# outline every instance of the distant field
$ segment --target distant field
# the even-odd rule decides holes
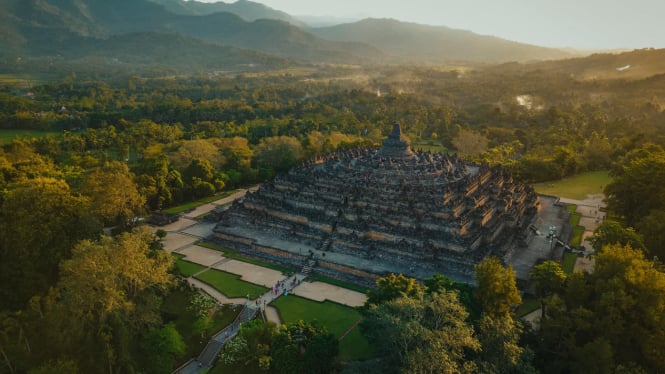
[[[33,137],[40,138],[49,135],[59,135],[61,132],[51,132],[32,130],[22,130],[4,129],[0,129],[0,144],[8,144],[16,138],[21,137]]]
[[[579,200],[585,199],[587,195],[594,194],[602,194],[605,186],[612,180],[607,171],[600,171],[596,172],[590,172],[579,174],[575,176],[556,181],[540,183],[533,185],[537,193]]]

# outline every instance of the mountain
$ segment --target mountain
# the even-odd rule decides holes
[[[374,48],[359,43],[328,41],[319,38],[283,21],[263,19],[248,22],[234,14],[224,12],[200,16],[182,15],[171,13],[162,5],[145,0],[2,0],[4,15],[0,14],[5,22],[0,27],[0,36],[8,39],[6,53],[20,53],[39,56],[50,55],[65,49],[70,50],[71,44],[81,44],[80,38],[96,38],[101,41],[113,36],[135,33],[156,32],[193,37],[214,44],[247,49],[286,58],[310,62],[358,63],[375,60],[381,57],[381,53]]]
[[[62,58],[85,58],[84,54],[109,57],[110,51],[129,60],[148,61],[155,57],[160,64],[166,62],[162,57],[170,48],[188,52],[172,57],[181,64],[188,58],[208,66],[208,59],[217,56],[222,60],[242,64],[254,64],[257,59],[280,64],[286,59],[300,63],[337,63],[348,64],[481,62],[525,61],[571,57],[568,52],[523,44],[444,27],[428,26],[385,19],[370,19],[328,27],[303,29],[291,23],[293,18],[283,13],[253,2],[244,0],[231,4],[220,2],[214,4],[177,0],[0,0],[0,57],[6,64],[18,57],[55,56]],[[91,44],[107,47],[92,49]],[[145,60],[139,55],[143,51],[147,54]],[[122,42],[128,43],[124,52]],[[263,16],[283,19],[268,19]],[[275,56],[272,60],[267,55]]]
[[[291,24],[298,27],[304,27],[308,25],[284,12],[274,9],[262,4],[246,0],[239,0],[233,3],[227,3],[220,1],[212,3],[206,3],[192,0],[188,1],[180,0],[149,0],[155,3],[163,6],[169,11],[175,14],[186,15],[206,15],[223,12],[233,13],[246,21],[254,21],[260,19],[265,19],[280,20]]]
[[[202,68],[216,70],[247,70],[251,68],[259,69],[284,67],[294,64],[292,61],[248,50],[233,47],[216,45],[192,38],[180,35],[165,34],[153,32],[142,32],[113,36],[102,41],[91,39],[68,52],[73,58],[101,58],[110,63],[117,63],[147,66],[159,66],[188,69]]]
[[[469,31],[459,30],[441,26],[431,26],[398,21],[393,19],[365,19],[357,22],[319,28],[309,29],[310,32],[322,38],[334,41],[350,41],[368,44],[381,50],[388,55],[395,57],[404,62],[417,63],[425,62],[430,63],[439,63],[455,61],[490,62],[522,61],[565,58],[572,57],[570,53],[562,50],[541,47],[505,40],[497,37],[480,35]]]

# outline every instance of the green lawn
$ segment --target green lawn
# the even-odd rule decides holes
[[[573,227],[573,232],[570,240],[569,241],[569,245],[573,247],[578,248],[581,246],[582,238],[585,230],[585,226],[576,225],[574,226]]]
[[[360,313],[356,309],[329,301],[321,302],[314,301],[296,296],[291,295],[281,297],[270,304],[277,308],[284,323],[292,323],[302,320],[308,322],[316,320],[323,326],[325,326],[334,336],[339,337],[361,317]],[[340,360],[363,359],[372,358],[374,353],[367,341],[360,333],[357,325],[340,343]]]
[[[215,269],[211,269],[196,276],[196,278],[208,284],[228,297],[245,297],[249,294],[251,298],[255,298],[269,290],[264,287],[240,280],[240,276]]]
[[[573,274],[574,268],[575,263],[578,256],[578,255],[574,253],[567,252],[564,257],[562,267],[563,271],[568,275]]]
[[[181,254],[175,253],[171,253],[175,258],[176,256],[175,265],[177,269],[182,276],[188,277],[201,271],[206,269],[208,267],[188,261],[183,259],[185,256]]]
[[[50,135],[56,136],[62,134],[59,132],[47,131],[27,130],[1,129],[0,130],[0,144],[8,144],[12,142],[15,138],[22,137],[33,137],[40,138],[45,136]]]
[[[569,221],[570,224],[573,228],[573,232],[569,241],[569,245],[570,245],[576,248],[580,247],[585,228],[584,226],[580,226],[579,223],[582,215],[576,211],[577,205],[573,204],[567,205],[567,209],[571,214]]]
[[[540,183],[533,185],[537,193],[562,197],[579,200],[584,200],[588,194],[599,194],[603,193],[603,188],[612,181],[607,171],[598,171],[596,172],[590,172],[579,174],[575,176],[556,181]]]
[[[213,243],[201,241],[196,243],[196,245],[210,249],[216,250],[224,253],[224,256],[227,258],[233,259],[248,263],[267,268],[282,272],[282,273],[287,274],[295,271],[294,269],[286,266],[275,264],[241,255],[238,251],[224,247],[218,245]]]
[[[362,334],[359,327],[357,326],[351,330],[339,344],[339,353],[338,357],[340,361],[363,360],[371,358],[376,356],[376,351]]]
[[[225,191],[219,194],[207,197],[191,202],[190,202],[163,210],[163,212],[170,214],[177,214],[194,209],[202,205],[213,202],[228,196],[236,192],[236,190],[229,191]]]

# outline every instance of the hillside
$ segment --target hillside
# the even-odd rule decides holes
[[[369,44],[404,62],[422,62],[437,63],[455,61],[491,62],[522,61],[552,59],[571,57],[570,53],[561,50],[536,46],[514,42],[491,36],[479,35],[469,31],[458,30],[440,26],[432,26],[403,22],[391,19],[366,19],[357,22],[311,29],[312,33],[322,38],[337,41],[343,40]]]
[[[114,36],[102,41],[91,40],[77,48],[70,51],[70,57],[87,58],[95,57],[103,58],[107,61],[127,64],[148,66],[153,65],[177,68],[187,68],[191,69],[202,68],[218,70],[246,70],[250,67],[259,69],[264,68],[276,68],[286,66],[294,62],[257,52],[226,46],[220,46],[198,40],[190,37],[152,32],[145,32]]]
[[[149,0],[155,3],[162,5],[169,11],[175,14],[186,15],[207,15],[215,13],[225,12],[232,13],[247,21],[254,21],[258,19],[270,19],[283,21],[299,27],[303,27],[307,25],[299,20],[284,12],[276,10],[260,3],[246,0],[241,0],[231,3],[226,3],[222,1],[211,3],[206,3],[198,1],[170,0]]]
[[[567,74],[577,79],[583,80],[596,79],[624,79],[629,80],[638,79],[642,79],[656,75],[665,74],[665,49],[642,49],[620,53],[599,53],[583,58],[575,58],[558,61],[537,63],[527,67],[530,69],[540,69],[553,72]]]
[[[238,48],[304,63],[367,64],[436,64],[453,62],[488,63],[515,61],[520,62],[572,57],[569,52],[523,44],[445,27],[428,26],[385,19],[368,19],[357,22],[322,28],[301,28],[291,23],[293,19],[289,15],[250,1],[240,1],[233,4],[170,0],[0,0],[0,56],[6,64],[18,57],[46,57],[50,56],[83,58],[86,53],[101,53],[88,47],[91,40],[102,46],[112,37],[113,51],[120,56],[139,56],[135,51],[167,50],[171,44],[165,34],[182,42],[181,37],[193,38],[187,55],[180,55],[177,60],[184,62],[187,56],[200,62],[202,56],[220,55],[223,49],[213,48],[214,52],[206,50],[213,45]],[[159,33],[162,46],[147,44],[155,37],[145,38],[130,37],[123,39],[118,36],[144,33]],[[253,64],[255,58],[232,49],[225,49],[233,62],[244,55],[247,59],[244,64]],[[126,54],[122,49],[121,40],[132,41]],[[152,55],[148,54],[144,60],[147,64]]]
[[[6,56],[21,54],[32,56],[47,56],[57,54],[64,50],[72,51],[83,42],[80,38],[95,38],[101,41],[110,37],[132,33],[155,32],[175,34],[192,37],[222,46],[230,46],[302,61],[313,62],[357,63],[380,58],[382,54],[374,48],[356,43],[339,42],[323,40],[283,21],[260,19],[250,23],[231,13],[215,13],[203,16],[189,16],[173,14],[163,6],[146,0],[116,0],[112,2],[104,0],[4,0],[6,5],[0,33],[3,37],[2,53]],[[208,53],[203,50],[191,53]]]

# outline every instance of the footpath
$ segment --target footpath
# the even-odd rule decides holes
[[[241,305],[243,309],[232,323],[213,336],[199,356],[192,359],[174,371],[174,373],[195,374],[207,372],[212,366],[225,344],[236,336],[242,323],[252,320],[257,314],[263,312],[264,318],[278,325],[282,323],[277,309],[269,305],[274,300],[288,293],[296,292],[299,296],[319,301],[326,299],[354,307],[363,305],[367,296],[358,292],[320,282],[302,282],[308,274],[298,273],[286,276],[280,272],[240,261],[226,258],[222,252],[199,246],[198,242],[204,240],[211,235],[216,224],[211,222],[200,221],[199,218],[215,209],[231,203],[235,200],[243,197],[248,190],[241,190],[225,198],[203,205],[181,215],[178,220],[165,226],[159,227],[168,233],[162,243],[166,251],[185,255],[185,260],[205,266],[204,270],[185,279],[189,284],[214,298],[218,303]],[[210,269],[216,269],[239,275],[244,281],[269,287],[268,291],[255,299],[239,298],[229,298],[211,286],[195,278],[196,275]],[[158,227],[152,227],[155,232]]]
[[[250,321],[263,310],[267,319],[271,316],[278,321],[275,323],[280,324],[279,315],[275,309],[266,305],[282,295],[287,295],[307,276],[297,273],[283,279],[275,284],[271,289],[259,297],[253,300],[238,298],[230,299],[205,283],[190,276],[187,280],[189,283],[207,293],[221,303],[229,303],[238,304],[239,301],[243,303],[243,308],[239,314],[233,322],[213,336],[204,349],[198,357],[189,361],[179,368],[174,371],[174,373],[183,374],[195,374],[207,372],[213,365],[217,357],[226,343],[235,337],[238,333],[243,323]],[[271,310],[270,314],[267,310]]]

